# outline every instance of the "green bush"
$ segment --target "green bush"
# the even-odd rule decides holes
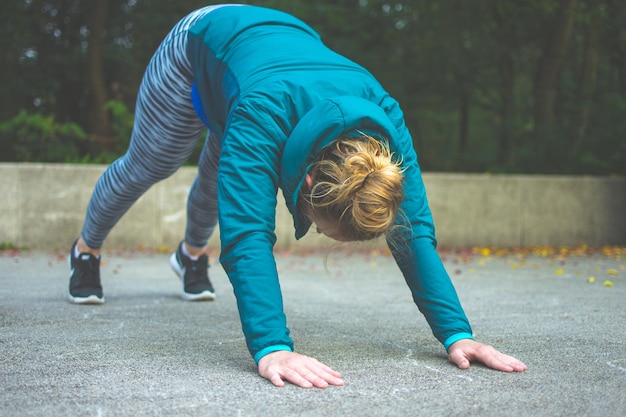
[[[74,123],[62,123],[56,122],[53,116],[46,116],[38,113],[30,114],[23,110],[13,118],[0,124],[0,160],[5,161],[36,162],[83,162],[85,158],[81,154],[80,149],[87,136],[80,126]]]
[[[112,100],[105,104],[105,109],[109,111],[111,115],[111,128],[112,132],[115,137],[115,146],[114,153],[121,154],[125,153],[130,142],[134,121],[134,114],[130,112],[127,106],[122,101]]]

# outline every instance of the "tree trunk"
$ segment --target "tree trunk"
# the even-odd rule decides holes
[[[511,47],[505,43],[503,43],[499,52],[499,69],[501,96],[499,106],[499,126],[497,150],[497,163],[502,166],[506,165],[510,160],[510,153],[513,142],[512,131],[514,112],[514,100],[515,64],[511,54]],[[498,7],[498,0],[492,0],[491,5],[492,16],[497,26],[497,33],[502,34],[507,34],[507,22]]]
[[[106,84],[103,72],[103,56],[104,36],[108,14],[108,4],[109,0],[91,0],[89,10],[89,31],[87,60],[89,89],[91,93],[91,130],[93,134],[98,142],[107,142],[110,135],[110,121],[109,114],[104,107],[108,99]]]
[[[512,135],[513,115],[514,91],[514,63],[511,57],[504,51],[500,60],[500,72],[502,87],[502,95],[500,103],[499,115],[500,121],[500,128],[498,140],[498,145],[497,160],[499,164],[503,165],[509,162],[510,156],[510,151],[513,140],[511,136]]]
[[[596,87],[597,71],[599,51],[599,36],[600,14],[598,0],[591,0],[589,1],[591,15],[586,27],[585,48],[583,54],[582,70],[580,79],[579,96],[577,114],[575,119],[573,132],[574,146],[572,150],[572,155],[575,156],[580,150],[585,139],[592,100]]]
[[[538,140],[550,138],[555,120],[555,100],[557,88],[557,84],[562,62],[571,36],[574,20],[574,9],[578,0],[561,0],[554,17],[551,22],[545,46],[537,67],[534,89],[534,125],[535,135]]]
[[[467,163],[467,155],[466,157],[469,139],[469,101],[470,100],[468,88],[464,86],[461,89],[459,100],[459,138],[457,154],[457,170],[465,170]]]

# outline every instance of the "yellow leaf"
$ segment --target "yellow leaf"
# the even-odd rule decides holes
[[[587,282],[591,283],[595,282],[595,277],[591,276],[593,277],[589,277],[587,280]]]
[[[170,246],[164,245],[166,246],[159,246],[156,248],[156,252],[160,254],[169,254],[172,250]]]
[[[556,274],[558,275],[562,275],[564,272],[564,270],[560,268],[556,270]]]
[[[613,286],[613,282],[609,280],[605,280],[607,281],[604,281],[604,286],[607,287],[611,287]]]
[[[615,269],[610,269],[606,271],[607,274],[612,275],[617,275],[618,273],[619,272]]]

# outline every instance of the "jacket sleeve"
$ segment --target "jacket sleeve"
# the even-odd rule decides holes
[[[255,122],[249,118],[250,110],[241,105],[231,118],[224,135],[218,173],[218,193],[221,248],[220,260],[233,286],[248,349],[257,362],[261,356],[276,350],[293,350],[293,342],[289,335],[273,251],[276,238],[274,233],[281,146],[281,140],[268,132],[262,126],[272,126],[271,120]]]
[[[398,228],[388,236],[387,241],[394,257],[412,293],[413,299],[429,324],[434,335],[444,346],[446,350],[453,343],[459,340],[472,338],[471,327],[462,307],[452,282],[436,250],[437,245],[432,215],[429,208],[425,188],[410,134],[404,123],[402,114],[395,100],[390,99],[392,105],[386,110],[395,126],[399,135],[394,150],[401,155],[404,172],[404,188],[405,198],[400,208],[401,212],[398,218]]]

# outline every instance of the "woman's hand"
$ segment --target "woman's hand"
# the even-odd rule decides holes
[[[334,385],[339,386],[344,384],[340,374],[329,367],[310,357],[293,352],[287,351],[277,351],[268,354],[259,360],[258,365],[258,371],[261,376],[272,382],[275,386],[280,387],[284,386],[286,381],[303,388],[326,388],[330,385]]]
[[[524,372],[528,367],[522,362],[513,357],[503,354],[493,347],[488,345],[483,344],[470,339],[463,339],[451,345],[448,350],[448,355],[449,361],[455,364],[461,369],[465,369],[469,368],[472,361],[478,361],[493,369],[506,372]]]

